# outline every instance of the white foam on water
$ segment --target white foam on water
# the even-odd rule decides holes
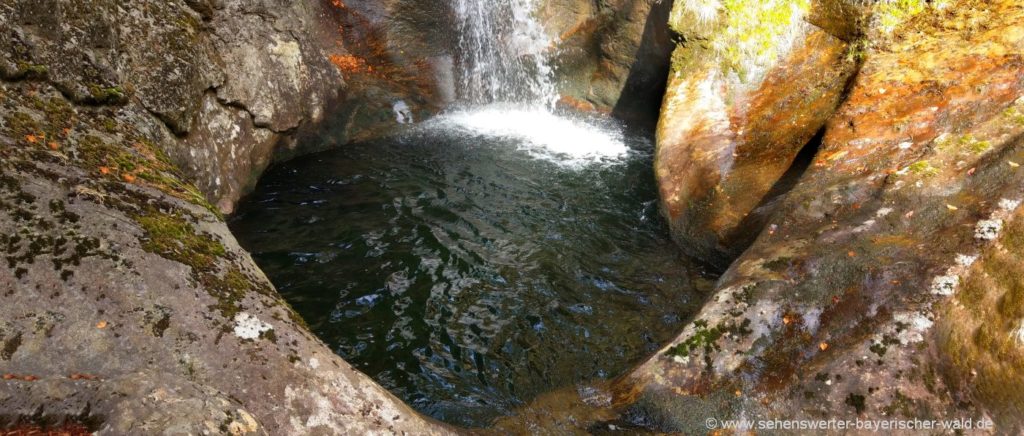
[[[501,105],[491,105],[445,114],[433,120],[440,128],[459,129],[472,134],[513,139],[521,142],[521,149],[534,157],[567,166],[577,166],[598,163],[613,163],[626,157],[630,149],[625,143],[623,130],[616,126],[601,125],[552,113],[542,108]]]

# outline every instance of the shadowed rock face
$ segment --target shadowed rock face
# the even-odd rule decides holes
[[[288,150],[296,136],[322,119],[332,101],[344,108],[361,105],[391,108],[393,95],[404,95],[412,106],[430,100],[384,80],[364,82],[376,92],[357,93],[346,85],[349,74],[330,60],[349,51],[338,39],[336,21],[351,17],[331,3],[203,1],[135,2],[22,1],[2,0],[0,4],[0,219],[0,299],[0,426],[50,426],[69,421],[106,434],[202,433],[285,434],[446,433],[446,429],[423,418],[343,361],[311,334],[231,236],[222,218],[275,155]]]
[[[539,13],[554,41],[550,51],[556,70],[556,80],[563,97],[561,103],[576,109],[606,113],[641,127],[653,127],[664,91],[671,51],[674,46],[668,26],[668,13],[671,7],[671,1],[643,0],[620,0],[596,2],[573,0],[548,0],[542,2]]]
[[[847,99],[827,123],[822,145],[810,168],[784,200],[751,247],[731,265],[704,309],[676,340],[626,378],[618,389],[620,403],[636,402],[630,415],[657,427],[703,432],[705,417],[786,418],[993,418],[1001,434],[1021,431],[1020,393],[1004,388],[1019,383],[1024,366],[1021,327],[1019,257],[1022,252],[1019,204],[1024,195],[1024,175],[1018,167],[1024,156],[1024,52],[1024,5],[1016,1],[964,1],[923,13],[899,26],[891,36],[876,36]]]

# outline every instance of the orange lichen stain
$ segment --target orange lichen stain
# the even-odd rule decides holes
[[[598,26],[598,21],[592,18],[588,18],[578,22],[560,35],[558,41],[565,41],[578,34],[584,33],[588,34],[594,31]],[[552,45],[556,44],[553,40]]]
[[[916,244],[915,240],[904,235],[878,235],[871,238],[871,242],[876,245],[899,247],[909,247]]]
[[[371,72],[372,68],[367,63],[364,59],[351,55],[330,55],[329,58],[332,63],[343,72],[352,73]]]
[[[592,103],[586,100],[580,99],[567,95],[561,95],[557,103],[558,106],[567,108],[581,112],[588,112],[606,114],[610,113],[606,110],[602,110],[598,108]]]
[[[98,377],[86,374],[75,373],[68,376],[69,379],[74,380],[94,380]]]

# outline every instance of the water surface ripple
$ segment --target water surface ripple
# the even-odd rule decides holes
[[[285,163],[270,170],[230,222],[235,233],[284,296],[337,353],[421,411],[453,424],[481,426],[541,393],[583,381],[617,376],[671,338],[701,301],[694,289],[693,270],[670,242],[657,209],[649,142],[609,128],[555,120],[547,124],[534,120],[521,128],[580,128],[579,134],[562,132],[512,134],[494,113],[475,118],[466,113],[444,117],[386,139],[361,143]],[[601,153],[586,152],[599,139]]]

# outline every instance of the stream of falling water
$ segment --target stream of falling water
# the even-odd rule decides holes
[[[558,97],[552,78],[552,72],[547,55],[547,50],[551,43],[542,26],[534,17],[536,6],[534,0],[453,0],[455,12],[458,19],[458,33],[460,53],[459,80],[462,100],[475,105],[488,104],[498,102],[523,104],[537,108],[552,108]]]

